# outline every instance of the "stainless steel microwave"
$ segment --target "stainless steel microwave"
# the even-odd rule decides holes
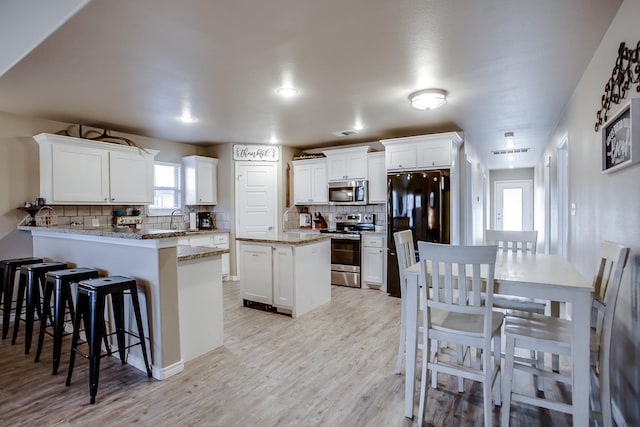
[[[368,184],[366,180],[351,180],[349,181],[337,181],[328,183],[329,203],[331,205],[366,205],[368,198]]]

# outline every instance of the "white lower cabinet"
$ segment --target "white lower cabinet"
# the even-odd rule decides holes
[[[273,296],[274,306],[291,310],[294,304],[293,262],[293,256],[292,247],[286,246],[277,246],[273,248]]]
[[[364,285],[372,285],[376,287],[380,287],[384,284],[385,278],[385,238],[381,235],[365,235],[363,238],[362,263],[362,271],[361,280]]]
[[[308,244],[294,245],[283,243],[258,243],[238,241],[239,269],[241,296],[246,306],[250,302],[261,303],[296,317],[330,301],[331,297],[330,270],[330,239]]]
[[[213,235],[213,247],[220,249],[229,249],[229,233],[218,233]],[[221,269],[223,278],[228,278],[230,274],[230,257],[228,253],[222,255],[222,264]]]
[[[182,245],[210,247],[221,249],[229,249],[229,234],[224,232],[219,233],[208,234],[199,234],[180,237],[178,243]],[[230,271],[230,261],[229,254],[227,253],[221,255],[221,270],[223,278],[228,278]]]
[[[291,246],[248,244],[242,243],[240,247],[240,262],[242,266],[241,286],[243,299],[289,310],[293,308],[294,291],[293,272],[293,252]]]
[[[273,262],[272,247],[266,245],[240,244],[240,264],[242,269],[241,280],[241,291],[243,299],[269,305],[273,305]]]

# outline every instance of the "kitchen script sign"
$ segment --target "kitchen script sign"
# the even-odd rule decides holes
[[[275,162],[279,160],[279,151],[277,146],[265,145],[233,145],[233,159],[237,161],[262,161]]]
[[[640,126],[638,116],[640,113],[640,98],[633,99],[603,126],[602,133],[602,173],[608,173],[623,168],[639,161],[640,159],[640,138],[635,134],[640,134]]]

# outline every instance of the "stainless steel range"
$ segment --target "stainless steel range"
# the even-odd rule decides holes
[[[336,227],[335,230],[321,230],[321,233],[327,233],[331,235],[331,283],[337,285],[353,287],[361,287],[360,275],[361,271],[361,231],[368,230],[374,230],[374,214],[335,214]]]

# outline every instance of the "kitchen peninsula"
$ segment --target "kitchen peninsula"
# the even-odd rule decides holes
[[[72,266],[92,267],[98,269],[101,275],[122,275],[132,277],[137,280],[146,338],[150,344],[153,378],[164,379],[184,370],[184,362],[221,345],[223,335],[221,257],[228,249],[183,246],[178,244],[178,238],[190,233],[185,231],[165,230],[140,230],[108,228],[84,229],[57,227],[41,227],[19,226],[19,230],[30,231],[33,238],[33,255],[67,263]],[[144,365],[138,346],[130,350],[127,362],[143,371]]]
[[[304,314],[331,301],[330,257],[330,238],[326,235],[310,233],[280,233],[276,235],[260,237],[236,237],[239,244],[239,273],[241,281],[241,294],[246,307],[258,303],[270,309],[296,317]]]

